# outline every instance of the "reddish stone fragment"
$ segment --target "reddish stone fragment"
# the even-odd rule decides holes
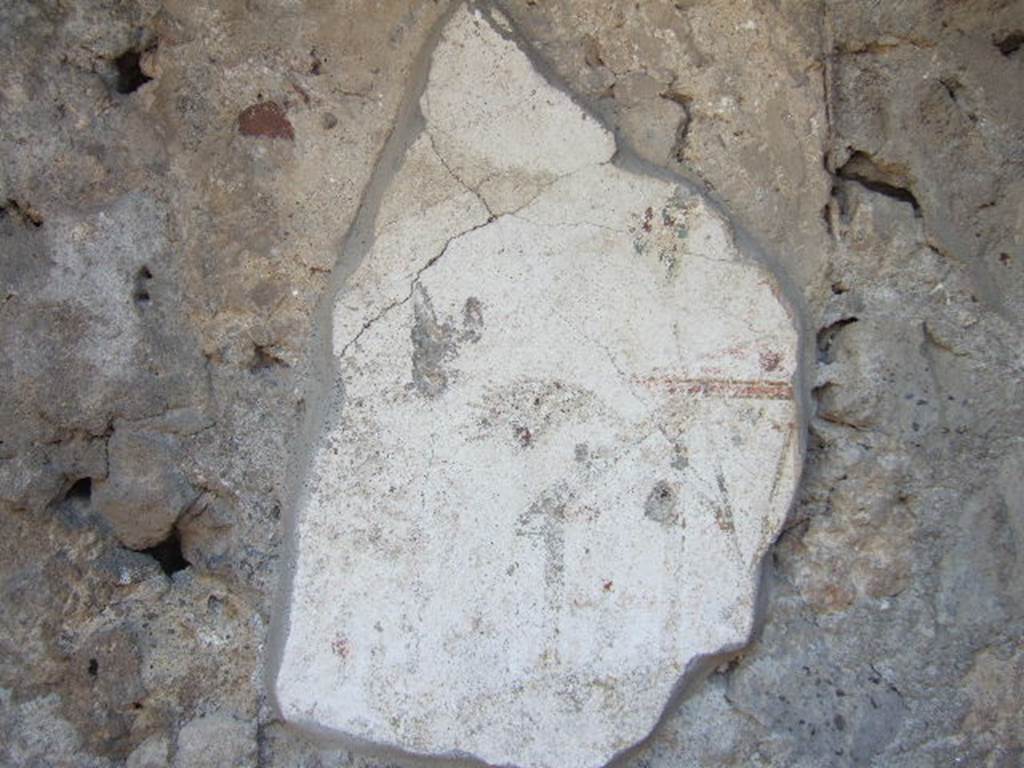
[[[294,141],[294,130],[285,113],[284,109],[275,102],[269,101],[255,103],[243,110],[238,117],[238,127],[241,135],[269,138],[280,138]]]

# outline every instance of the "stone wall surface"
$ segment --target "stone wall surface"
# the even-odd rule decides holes
[[[306,383],[317,375],[322,296],[354,276],[368,247],[342,247],[381,164],[401,165],[388,138],[411,118],[403,98],[424,70],[446,3],[378,0],[10,0],[0,4],[0,581],[0,766],[415,766],[422,761],[309,738],[280,721],[266,678],[297,442],[313,408]],[[548,79],[605,122],[625,156],[691,180],[764,253],[802,319],[809,444],[796,501],[766,563],[761,626],[752,642],[692,687],[643,745],[618,759],[621,766],[1015,766],[1024,760],[1024,395],[1024,3],[1011,1],[683,0],[494,0],[520,44]]]

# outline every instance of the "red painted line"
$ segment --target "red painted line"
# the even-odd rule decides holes
[[[730,380],[720,379],[687,379],[666,376],[635,379],[640,384],[651,389],[665,390],[672,394],[680,394],[695,397],[709,397],[731,399],[754,399],[783,400],[792,399],[793,395],[792,386],[786,382]]]

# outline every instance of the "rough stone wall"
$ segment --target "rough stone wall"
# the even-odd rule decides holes
[[[307,742],[278,725],[266,700],[263,661],[274,588],[291,437],[303,417],[311,319],[427,36],[445,4],[431,2],[10,0],[0,8],[0,508],[0,765],[77,766],[413,766]],[[1017,765],[1024,757],[1020,692],[1024,687],[1024,411],[1021,328],[1024,310],[1024,2],[682,1],[527,0],[499,3],[556,77],[600,114],[641,157],[699,181],[761,243],[802,296],[814,412],[801,496],[769,565],[764,628],[750,648],[697,687],[644,747],[622,761],[628,766]]]

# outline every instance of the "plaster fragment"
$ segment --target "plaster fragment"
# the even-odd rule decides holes
[[[425,122],[383,195],[368,253],[334,300],[332,389],[344,389],[313,445],[294,521],[295,551],[275,694],[285,720],[355,740],[427,755],[468,755],[492,764],[542,768],[595,768],[641,740],[654,727],[680,678],[704,657],[743,646],[751,632],[760,563],[785,518],[798,476],[801,440],[794,388],[798,333],[767,272],[735,241],[730,224],[697,193],[668,180],[626,171],[611,162],[615,140],[602,125],[542,77],[516,44],[484,17],[459,9],[441,34],[420,103]]]

